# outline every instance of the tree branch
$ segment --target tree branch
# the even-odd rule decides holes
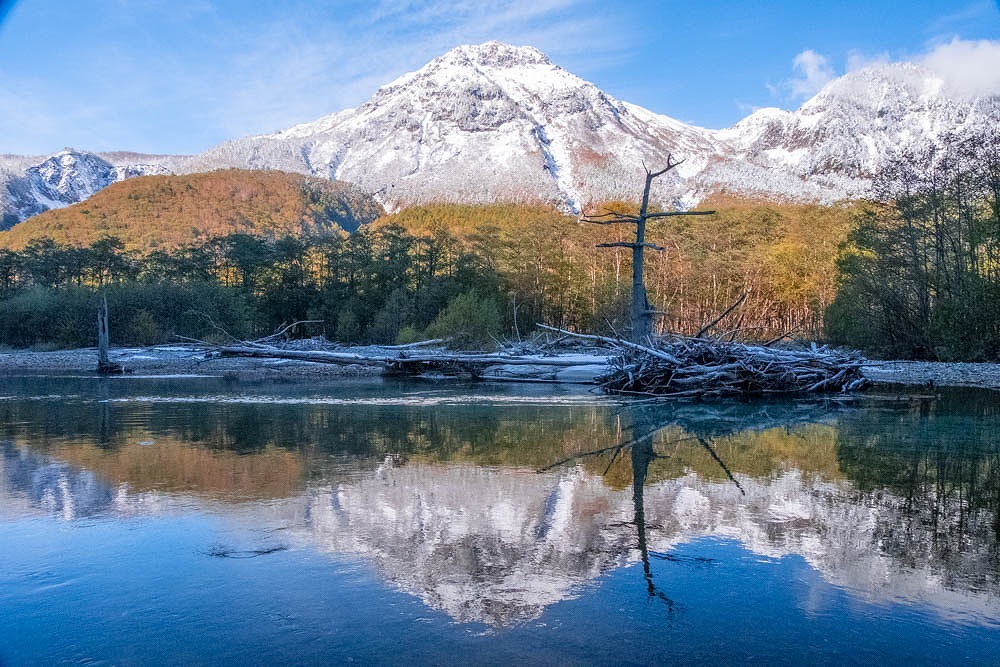
[[[619,213],[607,213],[593,216],[585,215],[580,217],[581,221],[593,224],[609,225],[612,224],[636,224],[639,220],[638,216]],[[600,219],[602,218],[611,218],[609,219]]]
[[[660,350],[619,339],[614,339],[591,334],[581,334],[537,323],[536,326],[543,329],[557,332],[572,337],[588,340],[593,340],[616,346],[620,346],[630,350],[642,352],[676,365],[682,364],[677,358],[670,354]]]
[[[701,327],[694,336],[694,338],[699,338],[710,329],[716,325],[745,301],[748,295],[748,292],[744,292],[739,299],[711,321]]]
[[[697,215],[712,215],[716,213],[716,211],[712,210],[710,211],[682,211],[660,212],[650,213],[646,215],[647,219],[682,216]]]
[[[645,247],[659,251],[665,251],[664,247],[647,242],[641,244],[637,244],[633,242],[611,242],[605,243],[596,244],[596,247],[602,248],[607,247],[624,247],[628,248]]]

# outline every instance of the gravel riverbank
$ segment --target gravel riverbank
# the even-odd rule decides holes
[[[290,379],[310,377],[343,377],[378,374],[378,370],[371,367],[335,365],[293,361],[240,358],[208,358],[202,353],[187,348],[166,346],[153,348],[128,348],[111,350],[111,359],[137,375],[181,375],[185,374],[225,376],[246,380],[269,379]],[[1000,364],[896,361],[873,361],[863,369],[866,376],[878,384],[901,385],[962,386],[1000,389]],[[45,352],[22,350],[0,352],[0,376],[16,374],[61,372],[70,373],[92,373],[96,369],[97,349],[76,349]]]
[[[238,380],[291,379],[309,377],[349,377],[377,374],[377,369],[360,366],[345,366],[284,360],[206,357],[205,353],[182,347],[112,349],[109,354],[110,360],[121,365],[132,375],[191,375],[231,377]],[[59,373],[83,374],[96,373],[97,361],[97,348],[42,352],[22,350],[0,352],[0,376],[18,374]]]
[[[864,375],[875,382],[882,384],[894,384],[936,386],[973,387],[1000,389],[1000,364],[994,363],[925,362],[909,361],[884,361],[875,362],[863,368]]]

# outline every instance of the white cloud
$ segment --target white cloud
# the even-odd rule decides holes
[[[837,76],[827,57],[812,50],[808,49],[796,55],[793,61],[793,69],[797,72],[797,76],[787,81],[787,85],[793,97],[801,98],[811,96],[817,93],[823,86]]]
[[[816,94],[825,85],[838,76],[827,57],[811,49],[807,49],[794,56],[792,64],[796,75],[777,84],[765,83],[767,88],[773,96],[785,98],[789,100],[800,100]]]
[[[954,38],[949,42],[938,45],[917,61],[943,78],[948,87],[956,93],[969,96],[992,95],[1000,94],[1000,41],[984,40],[973,41]]]
[[[896,62],[911,62],[925,67],[942,78],[948,91],[953,95],[967,96],[1000,95],[1000,40],[966,40],[953,37],[950,41],[933,44],[920,54],[894,58],[887,53],[868,54],[858,51],[849,51],[846,61],[846,72],[853,72],[867,67]],[[773,96],[796,100],[814,95],[826,84],[838,76],[828,57],[808,48],[797,55],[793,61],[794,76],[776,85],[765,84]]]

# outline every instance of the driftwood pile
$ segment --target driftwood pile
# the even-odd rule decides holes
[[[209,354],[305,361],[330,364],[376,366],[389,375],[461,376],[480,380],[576,383],[595,385],[608,392],[684,398],[737,397],[845,392],[861,389],[869,383],[860,370],[866,362],[862,357],[816,347],[798,350],[751,345],[706,338],[673,336],[650,347],[618,339],[582,334],[540,325],[541,330],[559,333],[561,338],[586,341],[590,348],[572,353],[541,348],[502,352],[455,352],[432,348],[444,341],[428,341],[409,345],[330,349],[325,345],[308,349],[290,349],[276,345],[275,336],[255,341],[237,341],[229,345],[213,345],[196,340]]]
[[[707,339],[674,337],[655,347],[648,347],[631,344],[611,360],[611,371],[597,379],[597,384],[609,392],[642,394],[677,397],[709,397],[846,392],[863,388],[869,383],[860,370],[866,361],[860,356],[832,351],[824,348],[805,350],[780,349]]]

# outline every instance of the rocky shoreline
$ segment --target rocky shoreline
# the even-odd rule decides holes
[[[120,364],[127,373],[134,375],[190,375],[223,377],[244,381],[271,379],[290,380],[309,377],[351,377],[377,374],[371,367],[333,365],[294,361],[239,358],[225,358],[206,356],[203,352],[183,347],[112,349],[109,356],[112,362]],[[37,352],[29,350],[0,351],[0,376],[52,373],[96,374],[97,362],[97,348]]]
[[[957,387],[973,387],[995,389],[1000,389],[1000,363],[936,362],[908,361],[882,361],[873,362],[862,369],[866,377],[878,384],[897,385],[918,385],[928,387],[940,386]]]
[[[110,358],[135,375],[198,375],[230,377],[241,380],[280,379],[284,380],[313,377],[349,377],[378,374],[378,370],[371,367],[335,365],[283,360],[208,357],[202,352],[188,348],[163,346],[152,348],[129,348],[112,350]],[[863,368],[865,375],[878,385],[887,385],[972,387],[1000,389],[1000,364],[897,361],[873,361]],[[96,348],[52,351],[10,350],[0,352],[0,376],[57,372],[86,374],[95,372],[97,360]]]

